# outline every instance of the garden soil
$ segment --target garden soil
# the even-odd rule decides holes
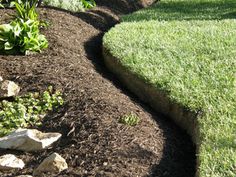
[[[49,48],[39,54],[27,56],[0,55],[0,76],[13,81],[20,85],[21,89],[20,95],[36,91],[42,92],[50,86],[62,91],[65,103],[59,110],[49,113],[43,121],[42,126],[36,128],[45,132],[59,132],[63,134],[62,138],[49,149],[38,152],[29,153],[13,151],[0,150],[0,155],[11,153],[15,154],[26,163],[25,169],[6,172],[0,172],[0,177],[14,176],[32,173],[42,160],[55,151],[67,160],[69,168],[61,173],[56,175],[47,174],[44,176],[57,176],[64,177],[68,176],[99,177],[142,177],[146,176],[161,177],[194,177],[196,161],[195,154],[195,148],[191,141],[190,137],[167,118],[153,111],[148,107],[140,102],[135,96],[128,92],[104,66],[102,55],[102,37],[106,31],[119,22],[119,16],[133,11],[150,4],[150,0],[141,3],[131,0],[100,0],[97,7],[87,12],[73,14],[69,12],[53,8],[38,8],[41,19],[49,22],[49,26],[41,31],[49,41]],[[138,115],[142,121],[136,126],[131,127],[119,123],[120,117],[132,113]],[[0,10],[0,23],[9,22],[12,10]]]

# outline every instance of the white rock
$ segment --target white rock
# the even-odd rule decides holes
[[[20,87],[12,81],[6,80],[2,82],[0,82],[0,97],[8,97],[15,96],[19,93],[20,89]]]
[[[4,81],[3,80],[3,77],[1,75],[0,77],[0,82]]]
[[[6,171],[5,170],[19,169],[23,169],[25,165],[23,161],[15,156],[16,155],[8,154],[6,155],[0,156],[0,170]]]
[[[43,162],[39,165],[37,169],[34,170],[33,176],[36,176],[46,172],[47,173],[56,174],[54,173],[59,173],[64,170],[68,168],[68,166],[64,158],[62,158],[59,154],[55,153],[51,154],[50,156],[43,160]]]
[[[59,133],[43,133],[35,129],[18,129],[7,136],[0,138],[0,148],[5,149],[13,149],[25,151],[36,151],[44,149],[48,147],[53,143],[58,140],[61,136],[61,134]]]

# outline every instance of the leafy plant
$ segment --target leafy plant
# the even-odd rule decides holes
[[[81,11],[92,8],[92,7],[96,6],[96,4],[94,0],[44,0],[42,4],[52,6],[75,12]]]
[[[16,97],[14,101],[12,102],[4,100],[0,103],[0,136],[6,135],[7,134],[13,130],[19,128],[19,127],[23,128],[27,127],[31,125],[40,125],[41,123],[42,118],[49,112],[47,111],[51,111],[56,108],[57,108],[64,103],[63,102],[62,94],[58,91],[53,92],[53,91],[52,87],[50,87],[45,91],[41,94],[37,92],[35,93],[30,93],[22,97]]]
[[[19,1],[14,1],[14,3],[16,10],[15,20],[8,24],[4,24],[0,25],[0,51],[11,54],[14,53],[19,53],[28,54],[32,52],[41,52],[41,50],[47,48],[48,46],[48,42],[44,35],[39,34],[39,29],[40,23],[38,19],[38,15],[36,11],[36,5],[38,1],[37,0],[29,1],[23,1],[17,0]]]
[[[30,19],[33,20],[38,20],[38,15],[36,11],[36,5],[38,1],[37,0],[33,0],[29,1],[27,0],[21,1],[23,0],[17,0],[19,1],[14,1],[12,4],[15,6],[16,10],[16,18],[20,19],[24,19],[22,20],[26,21]]]
[[[96,4],[94,0],[81,0],[83,5],[85,9],[89,9],[95,6],[96,6]]]
[[[44,35],[40,35],[39,32],[39,21],[30,20],[24,21],[23,19],[19,19],[14,21],[9,24],[6,24],[0,25],[0,52],[2,49],[6,53],[18,53],[18,52],[22,53],[27,54],[31,52],[39,52],[43,49],[48,47],[48,43]]]
[[[119,122],[126,125],[133,126],[137,125],[140,121],[140,119],[136,114],[130,113],[132,114],[128,114],[123,116],[119,119]]]

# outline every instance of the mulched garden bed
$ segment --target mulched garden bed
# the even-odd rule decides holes
[[[37,153],[28,153],[0,150],[0,155],[12,152],[22,159],[27,164],[23,170],[6,173],[0,173],[0,177],[31,174],[43,159],[53,152],[57,152],[66,159],[70,168],[57,176],[127,176],[138,176],[193,177],[195,172],[195,149],[189,137],[170,121],[143,105],[131,94],[125,90],[105,68],[102,61],[101,46],[103,33],[119,21],[118,14],[127,13],[141,7],[141,3],[137,4],[132,1],[116,0],[100,0],[97,8],[85,13],[71,14],[67,12],[43,7],[39,10],[41,18],[49,22],[50,26],[42,31],[49,41],[49,48],[42,53],[32,56],[12,56],[0,55],[0,75],[15,82],[21,86],[21,95],[31,91],[43,91],[50,85],[64,93],[65,104],[59,111],[47,115],[40,130],[60,132],[64,136],[52,148]],[[118,123],[119,117],[132,112],[141,117],[141,121],[137,126],[131,127]],[[0,23],[8,22],[10,10],[0,10]]]

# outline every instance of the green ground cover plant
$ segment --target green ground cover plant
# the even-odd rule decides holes
[[[42,118],[50,111],[57,108],[63,104],[63,101],[62,94],[58,91],[53,92],[52,86],[47,89],[49,90],[47,90],[42,93],[34,92],[36,93],[29,93],[23,96],[15,97],[13,101],[4,100],[0,102],[0,137],[5,135],[9,133],[18,128],[26,128],[30,126],[41,125],[42,121]]]
[[[129,113],[131,114],[127,114],[125,115],[120,117],[119,122],[125,125],[134,126],[138,124],[140,122],[140,118],[135,114],[133,113]]]
[[[168,95],[169,99],[192,112],[201,113],[197,120],[199,128],[196,143],[198,151],[198,176],[203,177],[236,177],[236,73],[236,51],[235,47],[236,41],[236,1],[231,0],[163,0],[161,2],[151,7],[123,17],[124,22],[118,25],[105,35],[104,40],[104,47],[117,59],[120,64],[145,82],[164,92]]]
[[[40,24],[36,10],[36,5],[38,1],[34,0],[35,1],[15,1],[11,4],[13,5],[14,4],[16,11],[15,19],[13,20],[8,24],[4,24],[0,25],[0,52],[9,54],[13,54],[18,53],[27,54],[37,52],[41,52],[41,50],[47,48],[48,46],[48,42],[44,35],[40,34],[39,30]]]
[[[44,5],[57,7],[60,8],[67,10],[69,10],[75,12],[83,11],[87,9],[89,9],[95,6],[96,6],[96,4],[94,0],[44,0],[43,3]]]

